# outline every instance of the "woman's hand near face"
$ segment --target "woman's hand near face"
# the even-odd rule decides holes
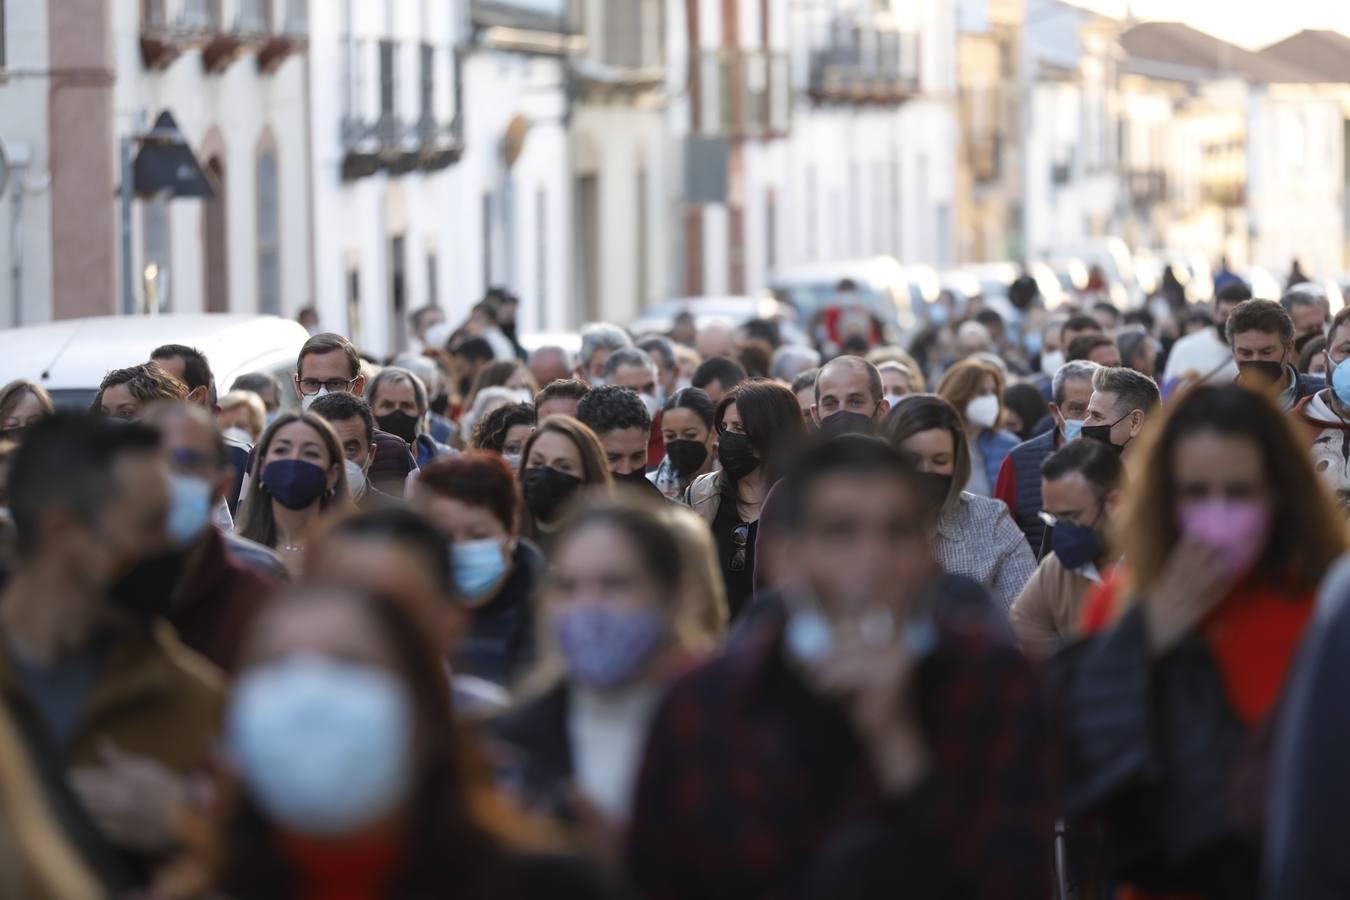
[[[1143,601],[1151,648],[1155,657],[1163,655],[1174,647],[1202,621],[1217,608],[1233,587],[1234,579],[1226,567],[1219,551],[1208,545],[1183,536],[1168,561],[1157,584]]]

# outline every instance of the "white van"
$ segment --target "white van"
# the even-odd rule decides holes
[[[106,372],[146,362],[154,349],[165,344],[182,344],[201,350],[209,362],[220,394],[225,393],[238,375],[261,371],[271,373],[283,383],[282,404],[294,405],[294,392],[283,388],[291,382],[299,352],[309,335],[297,322],[279,317],[225,314],[169,314],[150,316],[115,316],[65,320],[0,331],[0,385],[22,377],[45,387],[58,407],[84,409],[90,405]]]

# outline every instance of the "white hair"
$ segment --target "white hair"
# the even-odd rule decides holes
[[[819,367],[821,360],[819,352],[809,347],[798,345],[783,345],[774,351],[769,370],[770,377],[789,384],[798,375],[807,370]]]
[[[476,396],[471,408],[461,418],[461,433],[466,441],[471,439],[474,431],[479,423],[491,413],[502,406],[518,403],[533,402],[525,395],[529,393],[503,386],[492,386],[481,389]]]

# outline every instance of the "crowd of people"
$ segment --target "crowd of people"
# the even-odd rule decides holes
[[[493,290],[457,330],[438,308],[414,313],[410,352],[377,362],[341,335],[317,330],[298,350],[290,383],[259,371],[217,388],[209,360],[191,346],[167,345],[106,375],[89,410],[58,410],[36,379],[0,389],[0,894],[22,900],[486,898],[1144,900],[1350,899],[1350,869],[1336,845],[1350,823],[1349,733],[1341,675],[1350,676],[1350,571],[1345,520],[1350,487],[1350,309],[1332,315],[1324,292],[1302,283],[1270,302],[1231,279],[1206,306],[1165,294],[1128,313],[1107,304],[1046,311],[1029,279],[1019,279],[1004,306],[945,297],[903,348],[843,284],[811,347],[787,342],[776,321],[698,323],[682,315],[668,334],[636,334],[603,322],[582,330],[579,353],[519,345],[513,296]]]

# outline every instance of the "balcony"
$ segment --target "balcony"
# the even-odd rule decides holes
[[[201,48],[203,68],[212,75],[224,72],[244,52],[257,50],[261,70],[271,73],[283,60],[306,47],[307,27],[307,0],[141,0],[141,53],[146,69],[164,70],[188,49]]]
[[[308,0],[270,0],[270,27],[267,38],[259,49],[257,59],[259,69],[266,73],[274,73],[287,58],[304,52],[308,45]]]
[[[823,40],[810,51],[808,91],[816,104],[833,103],[895,105],[909,100],[919,93],[919,43],[917,35],[887,26],[839,20],[827,32]]]
[[[440,122],[428,116],[411,125],[392,117],[387,116],[371,121],[356,117],[346,117],[341,124],[341,139],[344,149],[341,172],[344,181],[356,181],[384,170],[395,177],[416,171],[432,172],[444,169],[458,161],[462,156],[464,147],[454,123]]]
[[[141,20],[140,46],[143,63],[147,69],[159,71],[167,68],[188,49],[201,45],[215,25],[207,0],[140,0]]]

